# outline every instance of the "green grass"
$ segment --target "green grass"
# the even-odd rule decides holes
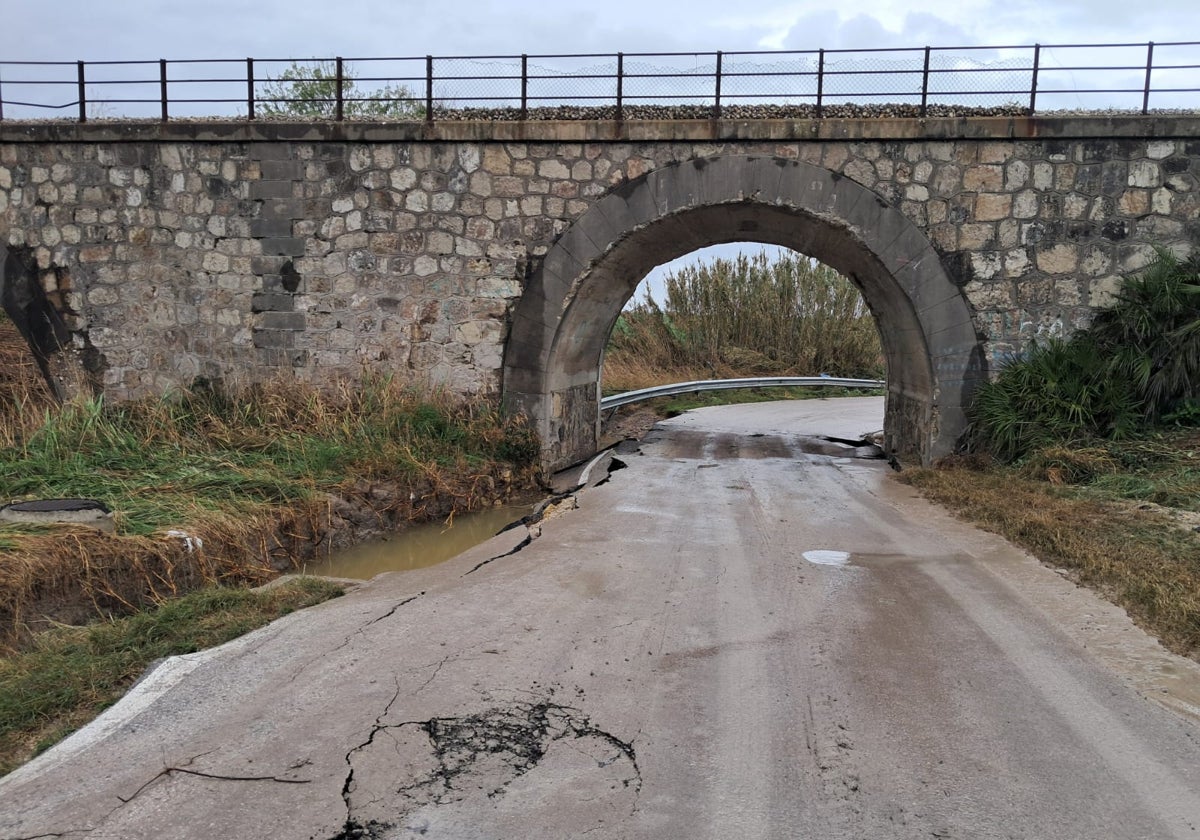
[[[101,499],[117,511],[121,533],[139,535],[187,523],[204,514],[232,515],[303,499],[334,490],[350,477],[400,479],[441,471],[462,472],[497,460],[528,466],[537,455],[536,443],[526,427],[503,417],[494,408],[423,397],[380,378],[324,395],[304,386],[261,388],[230,396],[205,389],[142,402],[109,405],[97,399],[72,403],[9,436],[14,444],[0,450],[0,497],[84,497]]]
[[[64,527],[0,526],[0,641],[11,653],[0,662],[0,771],[4,772],[67,734],[115,700],[153,659],[220,644],[289,611],[327,598],[339,591],[326,582],[307,580],[264,592],[202,586],[219,582],[262,581],[276,573],[271,541],[314,538],[327,493],[371,500],[396,517],[423,515],[426,503],[461,511],[532,482],[538,451],[537,440],[523,421],[502,415],[494,403],[421,393],[386,378],[370,377],[328,391],[288,382],[230,392],[204,386],[158,398],[115,404],[84,398],[60,406],[15,395],[0,402],[0,499],[75,497],[98,498],[115,510],[117,536]],[[178,526],[205,537],[205,549],[180,555],[177,546],[155,535]],[[54,616],[98,623],[34,633]]]
[[[153,660],[188,653],[221,644],[286,614],[342,594],[341,587],[319,578],[297,578],[270,589],[253,591],[216,587],[203,589],[132,616],[82,627],[63,627],[39,634],[30,650],[0,660],[0,773],[6,773],[23,761],[54,744],[117,700]]]

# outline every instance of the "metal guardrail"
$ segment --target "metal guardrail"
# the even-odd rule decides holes
[[[602,398],[600,402],[601,412],[630,404],[655,398],[702,391],[775,387],[836,387],[874,389],[883,388],[887,384],[882,380],[873,380],[820,376],[816,377],[769,377],[704,380],[676,383],[631,391]]]
[[[1162,108],[1164,98],[1194,102],[1200,92],[1200,41],[1154,43],[966,46],[891,49],[546,55],[361,57],[320,59],[224,59],[125,61],[0,61],[0,120],[69,112],[79,123],[95,117],[160,119],[229,115],[255,120],[268,112],[335,120],[358,117],[414,120],[461,119],[464,108],[504,109],[506,119],[533,119],[535,111],[578,105],[591,119],[598,108],[610,119],[641,118],[637,110],[664,106],[692,108],[697,116],[720,118],[730,107],[751,103],[806,107],[819,119],[831,106],[861,103],[905,104],[921,117],[945,104],[1008,108],[1032,115],[1043,102],[1062,109],[1063,97],[1102,97],[1100,105],[1149,112],[1152,99]]]

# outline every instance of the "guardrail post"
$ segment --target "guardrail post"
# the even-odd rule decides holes
[[[426,55],[426,96],[425,119],[427,123],[432,123],[434,118],[433,113],[434,112],[433,103],[434,61],[432,55]]]
[[[921,96],[920,115],[923,119],[927,114],[927,106],[929,75],[931,48],[927,45],[924,49],[924,59]]]
[[[250,120],[255,119],[255,93],[254,70],[254,59],[249,56],[246,60],[247,84],[247,115]]]
[[[336,121],[340,122],[344,120],[344,102],[343,85],[344,75],[343,58],[339,56],[335,58],[336,74],[336,91],[335,98],[336,112],[335,117]]]
[[[822,47],[818,52],[819,54],[817,80],[816,116],[819,120],[823,115],[823,91],[824,75],[825,51]]]
[[[528,58],[527,54],[522,54],[521,59],[521,95],[520,118],[523,122],[528,118]]]
[[[617,58],[617,77],[616,100],[616,109],[615,118],[617,122],[623,122],[623,53],[618,51]]]
[[[1148,42],[1145,79],[1143,95],[1142,112],[1143,116],[1148,113],[1148,105],[1151,89],[1151,82],[1153,67],[1153,63],[1154,41]]]
[[[722,72],[722,63],[723,55],[722,51],[716,51],[715,78],[715,96],[713,116],[714,119],[720,119],[721,113],[721,94]]]
[[[1040,58],[1040,44],[1035,44],[1034,48],[1032,72],[1029,105],[1029,114],[1032,115],[1036,112],[1036,104],[1038,81]]]
[[[85,63],[81,60],[77,62],[78,107],[78,122],[85,123],[87,120],[86,110],[87,102],[85,82]]]
[[[168,121],[168,92],[167,61],[164,59],[160,59],[160,87],[161,121],[165,123]]]
[[[0,84],[0,121],[4,121],[3,102],[3,97],[2,84]]]

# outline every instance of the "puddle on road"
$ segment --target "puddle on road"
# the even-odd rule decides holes
[[[455,517],[451,526],[439,521],[412,526],[383,539],[364,543],[336,554],[305,569],[306,574],[367,580],[382,572],[410,570],[429,567],[445,561],[490,538],[506,526],[531,512],[533,505],[505,505]]]
[[[850,553],[842,551],[832,550],[811,550],[803,552],[803,557],[809,562],[820,565],[839,566],[844,566],[848,565],[850,557]]]

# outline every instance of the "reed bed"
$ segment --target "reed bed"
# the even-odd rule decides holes
[[[686,267],[665,277],[666,297],[661,305],[649,294],[619,317],[608,346],[604,364],[604,386],[611,390],[627,390],[670,381],[762,375],[829,375],[880,378],[883,374],[882,355],[875,321],[852,283],[832,269],[794,252],[773,260],[764,252],[754,256],[718,260]]]

